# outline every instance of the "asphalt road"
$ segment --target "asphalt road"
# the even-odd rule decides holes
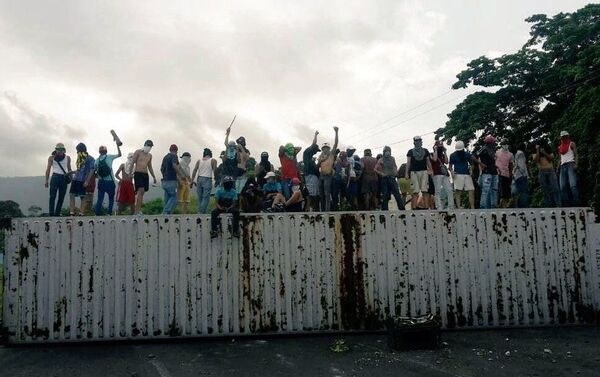
[[[105,376],[155,376],[159,377],[194,376],[429,376],[512,376],[600,376],[600,327],[585,327],[583,328],[533,329],[448,332],[443,333],[444,348],[431,351],[389,352],[385,336],[380,334],[368,335],[295,337],[259,339],[245,338],[135,344],[130,343],[20,346],[14,347],[0,346],[0,376],[84,376],[88,377]],[[338,339],[344,339],[349,348],[347,352],[335,353],[328,348]]]

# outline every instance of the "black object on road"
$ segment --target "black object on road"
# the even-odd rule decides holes
[[[398,317],[395,319],[389,318],[386,322],[386,326],[388,337],[388,345],[390,349],[404,351],[404,350],[427,349],[434,349],[439,347],[441,343],[441,324],[439,320],[431,314],[417,317]]]

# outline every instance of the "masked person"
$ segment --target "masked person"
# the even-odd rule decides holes
[[[477,161],[479,165],[481,186],[481,192],[480,209],[487,209],[496,208],[498,203],[498,171],[496,165],[496,138],[491,135],[489,135],[484,138],[484,146],[477,155]]]
[[[250,176],[240,196],[240,208],[241,212],[252,213],[258,213],[262,211],[263,207],[263,200],[262,191],[256,183],[256,179]]]
[[[579,206],[579,194],[577,186],[577,175],[578,157],[577,146],[571,139],[570,134],[566,131],[561,131],[560,136],[560,144],[558,150],[560,158],[560,187],[562,198],[562,206]]]
[[[142,214],[143,196],[149,189],[149,172],[152,177],[155,185],[157,181],[155,176],[152,165],[152,155],[150,152],[153,146],[153,142],[150,140],[146,140],[142,149],[139,149],[134,152],[133,160],[134,168],[134,185],[136,192],[136,201],[135,214]]]
[[[216,238],[218,235],[218,228],[220,227],[221,223],[219,216],[224,213],[229,213],[233,215],[232,224],[232,234],[235,238],[240,236],[239,229],[238,195],[235,189],[235,180],[229,176],[224,176],[222,183],[222,187],[219,187],[215,193],[216,207],[211,214],[211,238]]]
[[[280,182],[277,182],[275,172],[269,172],[266,176],[266,182],[263,186],[264,199],[263,204],[263,210],[270,211],[278,205],[285,203],[285,199],[282,193],[282,186]]]
[[[413,141],[414,147],[408,151],[406,167],[405,178],[410,178],[411,182],[412,195],[411,208],[415,209],[419,208],[418,203],[419,199],[428,206],[429,206],[429,172],[432,171],[431,163],[429,158],[430,154],[428,150],[422,147],[422,138],[419,136],[414,136]]]
[[[66,150],[63,143],[57,143],[55,149],[49,157],[47,162],[47,166],[45,174],[45,187],[49,189],[49,207],[48,216],[60,216],[68,185],[71,179],[71,160],[70,156],[66,155]],[[50,172],[52,172],[52,176],[50,178]]]
[[[319,211],[319,170],[315,161],[314,156],[321,150],[317,143],[317,139],[319,132],[315,131],[312,143],[309,147],[304,150],[303,155],[304,180],[308,195],[307,210],[312,211]]]
[[[129,207],[131,214],[135,214],[135,192],[133,182],[133,171],[134,167],[133,160],[134,153],[129,153],[126,162],[121,164],[115,174],[116,178],[119,182],[116,195],[117,209],[117,214],[120,215],[124,214],[126,208]]]
[[[521,143],[517,146],[517,150],[514,159],[515,161],[513,171],[513,183],[515,187],[514,196],[515,194],[516,204],[518,208],[529,208],[528,178],[529,174],[528,172],[527,157],[525,153],[525,143]]]
[[[96,215],[99,216],[103,214],[103,207],[102,209],[105,193],[108,197],[108,215],[112,215],[115,196],[116,185],[114,179],[112,166],[115,159],[119,158],[122,154],[119,146],[117,143],[117,154],[108,155],[106,146],[100,146],[99,151],[99,156],[95,163],[95,169],[98,180],[97,187],[98,191],[98,195],[95,208]]]
[[[262,188],[266,181],[266,176],[268,172],[273,172],[274,168],[273,164],[269,160],[269,155],[267,151],[263,151],[260,156],[260,161],[256,164],[255,169],[256,180],[258,187]]]
[[[392,195],[394,196],[399,210],[404,210],[405,206],[397,185],[396,177],[398,169],[395,159],[391,154],[391,149],[389,146],[385,146],[383,150],[383,155],[381,159],[379,159],[375,167],[375,171],[381,178],[382,210],[389,210],[388,203]]]
[[[454,209],[454,196],[452,186],[449,177],[449,173],[446,165],[448,162],[448,158],[445,147],[444,147],[442,142],[436,139],[433,147],[433,151],[430,156],[430,162],[433,174],[432,178],[434,185],[436,195],[435,196],[435,208],[441,210],[446,207],[451,210]],[[444,196],[447,200],[447,205],[445,206],[443,200]]]
[[[177,201],[177,197],[178,177],[186,177],[185,173],[181,167],[177,155],[178,149],[177,145],[172,144],[169,149],[169,153],[166,154],[162,160],[161,169],[162,176],[161,183],[164,193],[164,203],[163,214],[167,215],[172,213]]]
[[[352,210],[355,211],[359,209],[358,198],[359,200],[361,168],[359,155],[354,154],[354,149],[347,149],[347,153],[349,156],[350,166],[349,177],[349,182],[347,192],[347,198]]]
[[[331,210],[331,195],[334,166],[334,158],[333,151],[337,150],[338,142],[338,134],[339,128],[334,126],[335,138],[333,148],[327,143],[324,143],[321,147],[321,153],[316,164],[319,170],[319,187],[321,211],[327,212]]]
[[[475,188],[471,175],[473,159],[470,153],[465,150],[464,142],[460,141],[456,141],[455,150],[450,156],[449,163],[449,169],[453,179],[454,184],[455,200],[456,208],[461,208],[461,196],[462,192],[467,191],[468,193],[469,204],[471,209],[475,209]]]
[[[372,151],[369,149],[365,149],[363,158],[360,161],[362,174],[360,178],[361,180],[361,191],[363,207],[367,211],[377,209],[377,194],[379,190],[378,183],[378,176],[375,171],[375,167],[377,163],[377,159],[372,156]]]
[[[94,158],[87,153],[87,148],[85,144],[79,143],[76,147],[77,154],[76,169],[71,185],[70,192],[70,214],[71,216],[75,215],[76,207],[76,198],[80,198],[80,204],[79,213],[82,215],[88,213],[89,210],[88,205],[85,200],[86,194],[86,187],[94,173]]]
[[[284,146],[280,146],[279,151],[279,157],[281,165],[281,182],[284,196],[287,200],[291,195],[292,178],[300,178],[296,156],[301,151],[302,147],[295,147],[292,143],[288,143]]]
[[[207,213],[207,209],[213,184],[213,176],[216,183],[218,179],[217,174],[217,161],[212,156],[212,151],[206,147],[203,152],[203,157],[197,161],[192,174],[192,181],[193,183],[198,173],[196,182],[197,188],[197,193],[199,202],[198,207],[198,213],[203,214]]]
[[[246,147],[246,142],[245,137],[241,136],[236,141],[237,154],[238,162],[238,174],[236,180],[236,192],[241,193],[248,179],[248,161],[250,157],[250,151]]]
[[[332,199],[331,210],[336,211],[342,209],[342,203],[344,198],[347,198],[347,193],[350,177],[350,163],[346,151],[341,151],[339,154],[334,166],[334,176],[332,190]]]
[[[177,201],[181,209],[181,214],[187,214],[190,201],[190,186],[192,185],[191,172],[190,174],[191,154],[188,152],[184,152],[180,157],[180,166],[182,174],[179,174],[177,177],[178,182],[177,191]]]
[[[221,178],[226,176],[231,177],[236,182],[239,172],[238,165],[238,151],[236,143],[232,141],[228,141],[229,131],[228,131],[226,136],[225,143],[226,148],[222,166],[220,172]]]
[[[509,150],[508,142],[504,141],[501,145],[501,147],[496,153],[496,165],[498,172],[500,199],[500,208],[509,208],[512,196],[511,188],[512,180],[512,171],[514,164],[514,155]]]
[[[536,152],[533,158],[537,165],[539,173],[538,180],[542,192],[544,197],[544,205],[546,208],[559,207],[561,204],[561,197],[556,173],[553,165],[554,155],[549,149],[547,141],[541,141],[536,144],[535,148]]]
[[[285,212],[302,212],[304,208],[304,198],[301,189],[301,180],[295,177],[292,181],[292,194],[289,199],[285,203]]]

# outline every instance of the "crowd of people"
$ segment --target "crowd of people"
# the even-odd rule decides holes
[[[319,131],[315,132],[312,142],[306,149],[290,143],[280,146],[278,153],[280,168],[276,170],[267,151],[261,152],[259,162],[252,158],[244,137],[230,140],[231,126],[226,131],[223,150],[217,160],[207,147],[191,169],[192,154],[186,151],[180,155],[177,145],[171,145],[160,165],[161,185],[164,192],[163,214],[171,214],[178,204],[183,214],[188,212],[191,191],[195,186],[198,197],[198,213],[207,213],[211,196],[215,197],[215,207],[212,211],[211,235],[216,238],[220,225],[220,213],[233,214],[232,234],[239,237],[239,213],[359,210],[388,210],[392,196],[399,210],[410,209],[449,209],[462,208],[463,202],[473,209],[478,205],[483,209],[514,206],[524,208],[529,206],[529,161],[537,165],[539,183],[546,207],[576,206],[580,203],[577,185],[577,148],[567,131],[561,132],[559,146],[555,149],[547,142],[536,142],[529,158],[524,144],[517,145],[513,153],[508,143],[489,135],[484,138],[484,146],[476,152],[468,152],[463,141],[457,141],[454,146],[455,151],[449,155],[443,143],[436,138],[431,150],[425,149],[420,135],[413,138],[414,146],[406,153],[406,163],[397,163],[389,146],[384,147],[381,154],[374,156],[370,149],[365,149],[361,158],[352,146],[338,149],[339,129],[334,126],[335,138],[333,143],[318,143]],[[153,167],[152,141],[147,139],[142,148],[130,153],[113,175],[113,161],[122,156],[121,143],[117,137],[117,154],[108,154],[107,146],[100,146],[96,160],[89,154],[85,144],[79,143],[76,147],[77,156],[74,167],[63,143],[57,144],[47,163],[45,184],[49,189],[49,216],[60,216],[63,203],[69,185],[69,215],[88,214],[92,211],[94,192],[98,191],[94,209],[96,215],[104,215],[104,197],[108,197],[107,214],[113,214],[115,201],[119,215],[129,212],[141,216],[144,194],[149,190],[151,177],[154,185],[158,183]]]

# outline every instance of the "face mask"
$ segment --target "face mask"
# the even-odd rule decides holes
[[[509,149],[508,145],[502,145],[501,147],[504,151],[508,151],[508,147]]]
[[[189,157],[184,157],[181,159],[182,161],[185,165],[189,165],[191,162],[191,158]]]
[[[385,157],[387,157],[391,156],[391,152],[389,151],[385,151],[384,154]]]
[[[227,182],[223,184],[224,189],[228,191],[232,189],[234,187],[234,183],[232,182]]]
[[[418,148],[422,147],[422,140],[416,140],[418,141],[414,141],[414,146]]]
[[[151,151],[152,147],[150,146],[145,146],[144,145],[143,150],[145,153],[149,153]]]
[[[101,155],[106,155],[107,154],[107,150],[100,150],[99,153]]]
[[[301,188],[298,186],[292,186],[292,191],[295,192],[299,190]]]

